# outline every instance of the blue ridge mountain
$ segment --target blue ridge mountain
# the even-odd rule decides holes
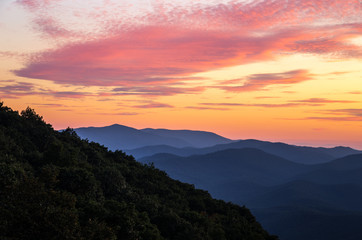
[[[307,172],[311,166],[295,163],[290,161],[257,149],[247,148],[241,149],[229,149],[203,155],[195,155],[187,157],[182,157],[170,154],[157,154],[152,156],[139,159],[141,163],[152,163],[158,168],[167,172],[172,178],[193,184],[197,187],[208,190],[214,197],[230,201],[240,200],[245,201],[250,198],[250,194],[254,195],[257,194],[266,187],[283,183],[296,175]]]
[[[146,146],[161,145],[167,145],[180,148],[185,147],[203,147],[232,142],[232,140],[222,137],[214,133],[201,131],[183,130],[152,129],[141,129],[141,130],[121,125],[116,124],[104,127],[86,127],[73,129],[82,138],[99,143],[107,147],[111,150],[128,149],[132,149]]]
[[[197,155],[183,157],[167,153],[161,153],[138,159],[144,163],[153,163],[155,167],[164,170],[173,178],[193,184],[198,187],[209,191],[214,197],[249,207],[257,218],[268,231],[279,236],[281,240],[296,239],[334,240],[345,239],[357,240],[362,238],[362,233],[360,225],[362,221],[362,178],[361,174],[362,166],[362,154],[354,154],[319,164],[300,164],[260,150],[251,148],[241,148],[237,149],[227,149],[202,155],[202,148]],[[331,150],[333,151],[341,153],[340,148]]]
[[[192,146],[198,148],[200,148],[212,146],[219,144],[225,144],[233,142],[233,141],[229,139],[216,134],[211,132],[202,131],[186,130],[177,130],[161,129],[157,129],[147,128],[145,129],[141,129],[141,131],[149,133],[163,137],[172,138],[176,138],[181,139],[187,142]]]
[[[353,154],[362,153],[362,152],[348,147],[338,147],[330,148],[298,146],[281,143],[277,143],[255,140],[240,140],[225,144],[220,144],[213,146],[202,148],[194,148],[190,147],[186,148],[179,148],[165,145],[151,146],[147,146],[140,148],[129,150],[125,150],[127,153],[133,155],[136,159],[160,153],[169,153],[180,156],[189,156],[197,154],[205,154],[219,151],[229,149],[254,148],[259,149],[263,151],[289,160],[294,162],[306,164],[315,164],[328,162],[338,158]]]
[[[323,184],[346,184],[350,183],[362,186],[362,154],[354,154],[356,155],[351,155],[341,158],[332,161],[324,164],[315,165],[314,170],[301,175],[294,177],[296,179]]]

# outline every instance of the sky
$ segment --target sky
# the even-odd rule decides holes
[[[255,139],[311,146],[349,146],[362,150],[362,0],[305,0],[301,1],[281,0],[167,0],[0,0],[0,101],[18,112],[30,106],[56,129],[111,125],[117,123],[139,129],[149,127],[153,128],[186,129],[211,131],[232,139]]]

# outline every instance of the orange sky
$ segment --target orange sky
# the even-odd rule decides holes
[[[321,0],[289,1],[285,0],[245,1],[132,0],[93,0],[87,1],[55,0],[0,0],[0,100],[16,110],[32,107],[57,129],[68,127],[103,126],[116,123],[138,128],[150,127],[157,128],[208,130],[233,139],[246,139],[250,138],[316,146],[330,146],[343,145],[362,149],[362,4],[360,0]]]

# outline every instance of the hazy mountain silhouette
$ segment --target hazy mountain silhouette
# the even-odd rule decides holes
[[[231,201],[240,200],[244,201],[250,197],[250,194],[255,195],[259,194],[265,187],[283,183],[294,176],[305,172],[309,170],[309,166],[296,163],[287,160],[280,157],[269,154],[257,149],[245,148],[243,149],[229,149],[203,155],[195,155],[187,157],[182,157],[170,154],[157,154],[152,156],[139,159],[140,162],[147,163],[153,162],[156,167],[167,172],[173,178],[183,181],[195,184],[195,186],[206,189],[216,197]]]
[[[155,145],[167,143],[173,146],[186,146],[190,144],[180,139],[168,137],[164,137],[149,133],[138,130],[134,128],[116,124],[110,126],[104,127],[92,127],[80,128],[74,129],[78,135],[82,138],[86,138],[92,141],[97,142],[113,150],[125,148],[134,148],[147,145]]]
[[[263,151],[289,160],[297,163],[314,164],[328,162],[340,157],[342,157],[353,154],[362,153],[362,152],[348,147],[322,148],[309,147],[289,145],[284,143],[277,143],[255,140],[240,140],[226,144],[220,144],[213,146],[199,149],[195,148],[179,148],[167,146],[148,146],[131,150],[126,150],[127,154],[131,154],[137,158],[141,158],[146,156],[150,156],[159,153],[169,153],[181,156],[189,156],[197,154],[205,154],[228,149],[255,148]]]
[[[79,136],[104,145],[112,150],[123,149],[130,149],[155,145],[167,145],[175,147],[201,147],[230,142],[233,141],[213,133],[208,132],[185,130],[150,129],[144,129],[140,130],[122,125],[114,124],[114,125],[103,127],[87,127],[74,129]]]
[[[125,150],[125,152],[133,156],[137,159],[142,158],[147,156],[151,156],[160,153],[166,153],[175,155],[180,156],[184,156],[184,157],[193,155],[200,154],[200,151],[205,154],[206,153],[204,149],[200,148],[189,147],[179,148],[167,145],[156,145],[152,146],[146,146],[138,148]],[[212,152],[214,151],[209,151]]]
[[[362,178],[361,174],[362,166],[362,154],[344,157],[324,164],[313,165],[308,172],[295,176],[294,180],[268,189],[264,189],[264,193],[252,198],[246,202],[239,201],[252,209],[253,213],[266,229],[278,234],[281,240],[287,240],[291,239],[300,240],[306,239],[325,240],[331,240],[348,239],[355,240],[362,239],[362,232],[361,228],[362,216]]]
[[[113,128],[90,131],[86,130],[87,136],[76,130],[81,136],[101,143],[108,147],[117,148],[123,144],[123,148],[132,149],[125,152],[135,156],[138,161],[145,163],[153,162],[156,167],[166,171],[173,178],[190,183],[198,187],[209,191],[214,197],[251,207],[252,211],[265,228],[274,234],[279,235],[281,240],[338,240],[342,239],[351,240],[362,239],[362,204],[362,152],[348,147],[322,148],[298,146],[255,140],[248,140],[232,141],[213,134],[195,131],[180,131],[161,129],[148,129],[138,130],[122,126],[123,130]],[[206,144],[216,144],[219,140],[221,144],[205,147],[194,147]],[[205,141],[197,145],[197,141]]]
[[[338,146],[339,147],[329,148],[318,148],[320,152],[325,152],[330,155],[331,155],[335,158],[342,158],[346,156],[361,153],[362,155],[362,151],[356,150],[352,148],[348,147]]]
[[[281,240],[300,240],[305,239],[326,240],[349,239],[354,240],[361,239],[362,233],[360,224],[362,220],[362,173],[362,154],[351,155],[322,164],[308,165],[293,162],[258,149],[246,148],[228,149],[211,153],[183,157],[165,153],[142,158],[138,160],[145,163],[153,162],[156,167],[164,170],[173,178],[191,183],[210,192],[215,197],[250,207],[252,211],[265,228],[272,233],[279,235]],[[330,150],[339,154],[349,148],[313,148],[312,150],[302,147],[302,151],[309,153],[319,150],[326,151]],[[276,146],[286,146],[278,143]],[[200,153],[204,149],[199,149]]]
[[[353,154],[355,155],[351,155],[337,159],[325,164],[321,164],[320,167],[325,169],[336,170],[345,171],[349,170],[353,170],[362,168],[362,154]]]
[[[316,165],[314,166],[314,170],[304,174],[294,177],[297,179],[323,184],[344,184],[348,183],[355,184],[362,186],[362,154],[358,154],[356,155],[352,155],[335,160],[328,163]]]
[[[181,139],[187,142],[193,146],[197,148],[201,148],[215,145],[220,144],[224,144],[233,142],[233,141],[227,138],[223,137],[211,132],[200,131],[184,130],[178,130],[158,129],[147,128],[145,129],[140,130],[144,132],[145,132],[164,137]]]

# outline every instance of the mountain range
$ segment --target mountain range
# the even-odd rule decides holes
[[[138,158],[149,156],[159,153],[168,153],[180,156],[191,156],[197,154],[205,154],[228,149],[233,149],[252,148],[259,149],[265,152],[279,156],[298,163],[311,164],[323,163],[342,157],[353,154],[361,153],[362,152],[348,147],[338,147],[330,148],[298,146],[281,143],[277,143],[255,140],[240,140],[225,144],[218,144],[213,146],[202,148],[189,147],[185,148],[180,148],[164,145],[148,146],[124,151]]]
[[[141,137],[143,141],[128,141],[128,145],[124,139],[133,139],[131,135],[120,134],[116,137],[112,131],[112,148],[120,148],[133,145],[124,152],[132,155],[140,162],[164,170],[172,178],[195,185],[195,187],[209,191],[213,197],[250,207],[252,212],[265,228],[270,232],[279,236],[281,240],[333,240],[348,239],[353,240],[362,239],[362,208],[360,204],[362,200],[362,152],[351,148],[342,146],[331,148],[297,146],[284,143],[278,143],[256,140],[230,140],[208,132],[182,130],[150,129],[135,130],[139,134],[150,134],[154,137],[151,144],[147,139]],[[107,143],[110,132],[102,135],[88,136],[88,140],[99,141],[108,147]],[[79,129],[74,129],[83,137]],[[193,137],[198,140],[192,141]],[[114,139],[123,139],[118,141]]]
[[[145,146],[164,145],[181,148],[186,147],[195,147],[199,148],[221,144],[230,143],[233,141],[211,132],[200,131],[182,130],[154,129],[150,128],[142,129],[137,129],[117,124],[103,127],[89,127],[77,128],[73,130],[82,138],[88,139],[106,146],[112,150],[141,148]]]
[[[322,163],[353,154],[362,153],[362,152],[348,147],[341,146],[332,148],[314,147],[298,146],[277,142],[271,142],[256,140],[232,140],[221,136],[211,132],[187,130],[151,129],[153,128],[140,129],[140,130],[122,125],[114,124],[114,125],[103,127],[93,127],[75,128],[74,131],[82,138],[99,143],[113,150],[121,149],[138,159],[147,156],[151,156],[158,153],[168,153],[180,156],[191,156],[197,154],[205,154],[219,151],[229,149],[256,148],[268,153],[273,154],[298,163],[311,164]]]
[[[362,179],[361,175],[362,165],[362,154],[352,155],[331,161],[327,163],[310,165],[297,163],[288,160],[253,148],[245,148],[243,149],[229,149],[202,155],[196,155],[185,157],[167,154],[158,154],[138,159],[144,163],[152,163],[156,167],[167,172],[172,178],[191,183],[200,188],[208,190],[214,197],[250,207],[257,218],[268,231],[279,236],[281,240],[297,239],[295,240],[310,239],[320,240],[329,239],[362,239],[362,233],[360,226],[355,221],[362,222]],[[329,227],[337,224],[332,232]]]

